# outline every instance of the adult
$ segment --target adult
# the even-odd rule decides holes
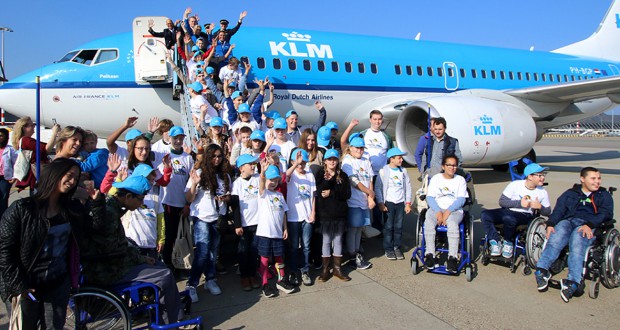
[[[459,145],[458,139],[450,136],[445,132],[447,125],[445,118],[439,117],[434,119],[434,124],[432,128],[433,137],[429,138],[422,148],[418,145],[415,156],[417,165],[421,173],[430,175],[429,177],[440,172],[442,167],[441,163],[444,156],[455,155],[459,161],[459,168],[461,164],[460,161],[462,157]],[[425,157],[425,162],[421,161],[423,157]],[[429,143],[431,147],[427,147]],[[428,153],[430,149],[430,156]]]
[[[301,134],[306,128],[311,128],[315,132],[317,132],[319,128],[325,124],[326,118],[326,111],[324,107],[320,101],[316,101],[314,105],[319,112],[319,116],[317,120],[314,125],[307,125],[299,127],[298,124],[298,113],[294,110],[290,110],[285,114],[285,118],[287,126],[287,134],[289,139],[296,145],[298,145]]]
[[[219,23],[220,23],[220,29],[214,32],[213,34],[216,35],[221,31],[225,31],[226,33],[226,41],[230,42],[230,38],[238,31],[242,24],[243,20],[247,15],[247,11],[244,11],[240,13],[239,18],[236,25],[232,29],[228,29],[229,23],[229,21],[225,19],[221,19]]]
[[[154,23],[154,19],[148,19],[148,28],[149,26],[148,32],[155,37],[162,38],[163,36],[165,43],[166,49],[172,49],[176,43],[176,34],[178,30],[174,23],[171,19],[166,19],[166,28],[161,32],[157,32],[153,30]]]
[[[613,200],[610,194],[605,189],[601,189],[601,174],[599,170],[593,167],[584,167],[580,173],[580,184],[564,192],[558,199],[554,209],[546,223],[546,230],[547,242],[537,263],[535,275],[539,291],[546,289],[551,276],[549,269],[552,264],[558,257],[561,252],[568,244],[570,251],[568,258],[568,279],[561,279],[561,298],[567,303],[579,288],[583,278],[584,259],[586,252],[595,239],[595,232],[605,221],[613,218]]]
[[[513,254],[514,248],[515,232],[518,225],[526,225],[533,220],[535,210],[540,211],[541,215],[548,216],[551,212],[550,202],[547,191],[543,187],[545,181],[546,171],[549,169],[532,162],[524,170],[525,179],[511,182],[504,190],[499,199],[500,209],[483,210],[481,214],[481,220],[491,247],[489,247],[491,256],[502,256],[506,258],[511,258]],[[496,224],[503,224],[503,233],[504,243],[501,242],[500,236],[495,227]]]
[[[0,162],[0,217],[8,207],[8,203],[11,187],[15,180],[13,178],[13,168],[17,158],[17,154],[14,148],[8,143],[9,139],[9,131],[5,128],[0,128],[0,155],[1,153]]]

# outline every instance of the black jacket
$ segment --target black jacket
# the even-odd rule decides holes
[[[149,28],[148,32],[155,37],[162,38],[162,36],[165,40],[165,45],[167,49],[172,49],[176,43],[176,34],[178,30],[179,29],[175,26],[172,31],[167,28],[163,30],[165,31],[160,32],[156,32],[151,28]]]
[[[321,221],[346,220],[348,212],[347,200],[351,197],[351,188],[347,174],[340,170],[340,177],[342,182],[338,184],[335,177],[333,177],[329,180],[324,179],[325,172],[324,169],[320,169],[315,175],[316,187],[316,193],[317,213]],[[323,190],[331,190],[330,194],[327,198],[323,198],[321,194]]]
[[[0,295],[4,301],[33,287],[28,282],[27,273],[34,264],[45,241],[50,227],[48,220],[39,214],[34,199],[29,197],[21,199],[13,203],[4,213],[0,222]],[[72,228],[73,239],[69,251],[69,257],[70,275],[74,276],[72,283],[77,280],[78,261],[76,238],[82,237],[83,233],[89,226],[89,218],[85,209],[79,202],[75,201],[69,206],[73,213],[68,217]]]
[[[555,207],[547,222],[546,221],[547,226],[554,226],[561,221],[574,217],[578,205],[582,194],[581,185],[575,185],[574,187],[566,191],[557,199]],[[613,200],[608,191],[601,187],[600,189],[589,195],[596,213],[587,219],[582,219],[587,221],[585,224],[592,229],[599,227],[604,221],[609,220],[613,218]]]

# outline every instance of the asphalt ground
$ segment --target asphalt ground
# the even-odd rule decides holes
[[[200,301],[193,305],[193,315],[203,315],[205,328],[226,329],[317,329],[389,328],[394,329],[426,328],[435,329],[451,328],[472,329],[579,328],[601,329],[614,326],[620,301],[620,290],[601,287],[598,299],[590,299],[587,294],[574,298],[567,304],[562,301],[558,287],[553,281],[566,277],[566,271],[554,276],[549,291],[541,293],[537,291],[533,275],[523,276],[520,268],[514,274],[501,262],[484,266],[479,261],[474,264],[474,280],[467,283],[464,272],[457,276],[440,275],[423,272],[413,276],[410,265],[410,258],[414,248],[417,214],[413,213],[405,217],[403,243],[406,259],[395,261],[384,258],[380,238],[366,239],[363,243],[366,258],[374,264],[369,270],[344,269],[352,279],[349,283],[332,278],[326,283],[316,283],[312,286],[302,286],[298,292],[265,299],[259,290],[244,293],[241,289],[233,260],[224,260],[229,274],[218,276],[218,282],[223,292],[221,296],[212,296],[201,286],[198,290]],[[579,169],[584,166],[593,166],[601,169],[604,185],[620,187],[620,138],[545,138],[535,145],[539,164],[550,167],[547,189],[553,205],[560,194],[579,180]],[[510,175],[485,168],[473,168],[472,172],[477,201],[471,212],[474,218],[474,258],[478,257],[478,244],[484,234],[478,219],[481,208],[496,208],[499,196],[510,179]],[[225,241],[223,255],[234,255],[234,243]],[[6,313],[2,305],[0,309],[0,328],[7,328]],[[616,195],[614,213],[619,214],[619,203]],[[408,170],[412,178],[416,176],[417,170],[413,168]],[[312,270],[311,274],[314,280],[320,271]],[[178,281],[179,288],[184,289],[184,281]],[[414,190],[420,184],[414,179]]]

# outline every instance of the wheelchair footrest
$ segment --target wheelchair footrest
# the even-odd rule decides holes
[[[197,330],[201,325],[202,323],[202,316],[199,316],[194,318],[177,322],[165,325],[158,325],[152,324],[150,325],[151,329],[158,330],[176,329],[177,328],[182,326],[186,326],[195,325]]]

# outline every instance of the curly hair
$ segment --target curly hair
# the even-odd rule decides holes
[[[139,163],[144,163],[152,167],[153,167],[152,162],[153,154],[150,150],[151,145],[149,139],[142,135],[141,135],[132,140],[132,143],[128,143],[127,148],[128,146],[128,154],[129,154],[127,162],[127,168],[133,170]],[[138,160],[135,155],[135,146],[139,140],[145,140],[148,144],[149,150],[149,154],[147,158],[144,162]]]
[[[13,129],[12,140],[12,144],[15,150],[19,150],[19,143],[21,139],[24,135],[23,128],[31,121],[31,117],[28,116],[24,116],[17,120],[14,125]]]
[[[216,193],[218,186],[217,178],[223,181],[225,192],[230,192],[230,183],[228,179],[228,172],[226,156],[222,148],[216,144],[211,144],[206,149],[203,155],[203,160],[200,166],[201,171],[200,180],[200,186],[204,189],[209,191],[213,196]],[[212,166],[210,162],[216,151],[220,151],[222,158],[220,164],[217,166]]]
[[[302,133],[299,140],[298,144],[298,148],[308,151],[309,155],[309,161],[311,162],[315,160],[318,154],[318,143],[317,145],[316,140],[317,134],[311,129],[313,128],[306,128]],[[307,142],[307,138],[310,136],[314,136],[315,138],[315,144],[313,149],[312,150],[308,150]]]

